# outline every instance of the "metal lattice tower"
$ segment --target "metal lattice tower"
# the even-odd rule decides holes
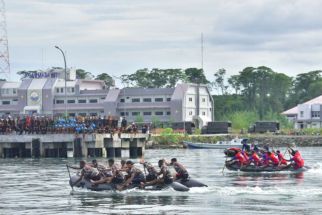
[[[0,0],[0,79],[9,79],[10,77],[10,71],[9,52],[8,43],[7,32],[6,23],[5,8],[5,4],[4,0]]]

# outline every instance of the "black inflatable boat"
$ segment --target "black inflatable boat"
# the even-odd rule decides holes
[[[94,186],[91,185],[93,184],[89,181],[84,179],[75,185],[75,187],[79,187],[84,188],[95,191],[115,191],[116,189],[116,184],[101,184]],[[183,191],[189,191],[189,187],[186,186],[178,182],[173,182],[172,184],[166,185],[147,186],[145,189],[148,190],[161,190],[171,188],[177,191],[185,192]],[[75,183],[79,178],[79,176],[75,175],[70,177],[70,184]],[[137,187],[139,186],[131,186],[126,189],[132,189]]]
[[[228,170],[236,171],[249,172],[280,172],[287,171],[295,173],[300,173],[308,170],[311,167],[305,166],[296,170],[291,166],[285,168],[285,166],[275,167],[270,166],[266,167],[259,167],[252,165],[245,166],[241,167],[237,164],[231,164],[230,162],[226,162],[225,165]]]

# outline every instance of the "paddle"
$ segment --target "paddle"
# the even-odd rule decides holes
[[[226,158],[224,165],[222,169],[222,175],[224,172],[224,168],[225,170],[227,159],[227,155]]]
[[[70,181],[71,182],[71,176],[69,168],[70,167],[66,164],[67,169],[69,174]],[[70,182],[70,184],[70,185],[73,191],[74,191],[74,189],[72,185],[71,184]]]
[[[143,158],[140,160],[140,164],[143,165],[144,169],[144,172],[146,176],[146,171],[145,162]]]

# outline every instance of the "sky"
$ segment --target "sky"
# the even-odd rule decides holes
[[[267,66],[278,72],[283,72],[290,76],[322,68],[322,1],[316,0],[289,0],[285,1],[275,0],[118,0],[6,0],[6,16],[11,68],[11,80],[18,80],[17,71],[28,70],[44,69],[54,66],[63,66],[62,55],[53,46],[57,45],[66,51],[67,61],[67,66],[82,68],[96,75],[104,72],[114,76],[134,73],[137,69],[148,68],[178,68],[201,67],[201,32],[204,36],[204,70],[208,79],[213,80],[213,75],[219,68],[226,68],[228,75],[236,74],[247,66]]]

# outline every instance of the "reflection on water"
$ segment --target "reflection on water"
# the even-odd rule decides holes
[[[184,205],[189,197],[190,196],[141,196],[125,195],[115,194],[111,195],[107,198],[105,198],[100,195],[91,195],[90,197],[86,194],[82,193],[84,194],[78,196],[78,197],[81,202],[81,206],[84,207],[95,207],[108,204],[110,207],[114,207],[120,205],[157,205],[161,206],[172,205]]]
[[[96,192],[79,189],[72,191],[68,184],[68,175],[65,164],[69,163],[76,164],[79,160],[69,159],[0,159],[0,183],[1,187],[0,198],[0,214],[66,214],[67,210],[69,214],[105,214],[109,213],[134,214],[215,214],[221,214],[225,213],[232,214],[253,214],[254,210],[258,214],[272,213],[281,214],[322,214],[322,208],[320,202],[322,198],[322,167],[322,158],[318,156],[322,148],[301,148],[302,154],[306,160],[306,164],[316,168],[303,173],[293,174],[281,172],[277,173],[253,173],[231,172],[227,170],[222,174],[224,159],[222,150],[150,150],[146,151],[145,159],[152,161],[155,165],[160,158],[167,158],[176,157],[180,161],[185,164],[190,172],[191,176],[209,185],[207,188],[194,188],[187,192],[177,192],[172,190],[152,191],[133,190],[122,192]],[[106,163],[108,159],[97,159],[101,162]]]

